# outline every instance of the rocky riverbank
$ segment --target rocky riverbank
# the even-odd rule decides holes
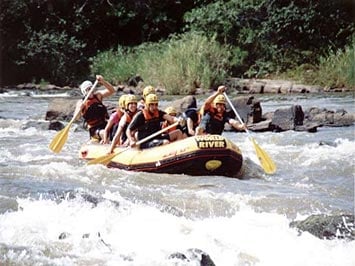
[[[352,126],[355,122],[355,113],[349,113],[345,110],[330,110],[323,108],[313,107],[304,110],[301,105],[295,105],[285,108],[279,108],[272,112],[263,113],[262,106],[260,100],[253,96],[235,96],[231,98],[233,105],[237,110],[243,121],[247,123],[249,130],[257,132],[262,132],[269,131],[278,132],[290,130],[301,131],[316,132],[318,127],[325,126]],[[59,130],[63,128],[63,121],[68,121],[72,118],[76,100],[70,99],[64,99],[58,98],[51,101],[48,107],[45,120],[50,121],[49,129]],[[191,106],[196,106],[196,100],[194,96],[187,96],[173,101],[169,104],[176,108],[179,113],[184,111]],[[116,106],[110,104],[107,108],[112,112]],[[227,125],[225,130],[231,130]],[[230,110],[232,116],[234,115],[232,110]]]
[[[252,79],[229,78],[226,82],[229,94],[233,103],[241,117],[247,124],[250,131],[260,132],[269,131],[278,132],[290,130],[316,132],[318,127],[327,126],[352,126],[355,122],[355,114],[346,112],[348,110],[329,110],[325,108],[314,107],[305,109],[301,106],[296,104],[286,108],[279,108],[272,112],[263,113],[262,105],[257,97],[258,94],[274,94],[311,93],[346,92],[351,90],[344,88],[323,88],[319,86],[303,85],[292,81],[282,80]],[[49,123],[48,129],[60,130],[64,127],[63,122],[69,121],[72,117],[76,100],[70,99],[58,99],[51,100],[46,115],[46,119]],[[60,87],[53,85],[40,85],[28,83],[30,84],[21,84],[15,87],[6,87],[0,89],[0,93],[6,92],[10,90],[19,90],[31,92],[36,91],[43,92],[52,91],[62,91],[68,92],[73,96],[81,96],[80,92],[78,88],[68,87]],[[138,95],[142,94],[143,85],[138,78],[129,83],[129,85],[116,86],[117,94],[128,93]],[[196,100],[194,96],[190,95],[174,101],[171,104],[181,113],[187,108],[196,104]],[[200,95],[206,93],[206,97],[211,93],[201,89],[197,89],[195,93]],[[164,88],[157,88],[159,96],[165,94]],[[108,106],[111,113],[115,108],[115,106]],[[235,114],[230,109],[231,115]],[[230,130],[227,126],[225,129]]]
[[[337,88],[323,87],[316,85],[308,85],[299,83],[299,82],[287,80],[257,79],[228,78],[225,83],[228,87],[240,94],[279,94],[302,93],[314,93],[337,92],[345,92],[355,90],[350,88]],[[62,87],[51,84],[40,84],[27,83],[23,84],[20,84],[16,86],[12,86],[0,88],[0,94],[10,89],[23,90],[48,91],[53,90],[75,90],[75,87],[66,86]],[[141,94],[143,86],[141,77],[133,77],[127,84],[115,86],[115,90],[128,92],[136,94]],[[196,88],[196,94],[202,94],[205,92],[200,88]],[[162,88],[158,88],[162,94],[165,90]]]

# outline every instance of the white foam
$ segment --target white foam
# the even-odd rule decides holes
[[[104,195],[106,199],[95,207],[79,198],[72,200],[65,200],[58,204],[54,201],[41,199],[37,200],[23,199],[18,199],[19,211],[6,213],[0,216],[0,243],[11,246],[21,246],[31,250],[39,250],[39,256],[47,257],[44,249],[57,254],[56,258],[63,257],[62,262],[72,263],[82,261],[90,262],[98,261],[111,266],[120,259],[120,265],[169,265],[167,258],[171,254],[177,252],[184,252],[191,248],[197,248],[206,252],[217,265],[345,265],[354,265],[353,251],[355,247],[355,241],[349,242],[337,240],[321,240],[307,233],[300,235],[293,229],[289,227],[289,221],[285,216],[277,214],[256,212],[245,205],[231,217],[214,217],[202,219],[189,219],[172,215],[151,206],[139,204],[134,204],[124,199],[118,194],[109,192]],[[59,240],[58,236],[63,233],[68,234],[65,239]],[[121,203],[118,208],[112,201],[117,200]],[[126,261],[122,258],[130,258],[133,262]]]

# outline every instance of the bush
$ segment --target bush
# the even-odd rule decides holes
[[[355,89],[355,37],[353,41],[349,46],[347,46],[343,49],[333,50],[329,50],[326,56],[321,56],[319,60],[319,65],[303,64],[280,75],[278,77],[286,79],[289,78],[308,84],[313,84],[331,88],[335,88],[346,87],[351,89]]]
[[[328,87],[346,87],[355,89],[355,37],[354,40],[350,46],[348,46],[344,49],[339,49],[336,51],[330,51],[328,57],[321,57],[320,60],[319,69],[316,75],[314,82]]]
[[[214,38],[210,38],[196,33],[186,33],[188,34],[172,36],[169,40],[155,44],[147,43],[134,49],[127,49],[120,47],[115,51],[110,51],[98,54],[93,60],[92,67],[93,72],[104,74],[111,82],[125,81],[134,75],[140,75],[146,84],[151,84],[155,86],[160,86],[166,89],[166,93],[171,95],[186,94],[194,94],[197,87],[202,87],[206,89],[223,81],[228,73],[232,56],[232,53],[228,47],[220,45]]]
[[[92,60],[91,69],[91,73],[96,74],[100,74],[104,76],[106,80],[108,80],[114,84],[118,84],[122,83],[126,81],[131,77],[135,75],[136,65],[136,57],[134,52],[130,49],[119,46],[116,51],[112,50],[107,51],[99,53],[90,60]]]

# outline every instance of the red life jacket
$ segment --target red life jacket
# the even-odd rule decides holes
[[[124,112],[119,108],[116,109],[116,113],[118,124],[119,122],[124,115],[126,113]]]
[[[167,120],[163,122],[161,126],[162,130],[163,129],[167,127],[170,126],[169,122]],[[177,126],[175,126],[171,128],[167,131],[169,133],[177,129]]]
[[[108,118],[108,114],[107,109],[103,104],[98,98],[95,94],[93,97],[88,99],[85,103],[83,108],[82,109],[81,113],[87,124],[89,128],[97,126],[103,124]]]
[[[208,110],[204,110],[206,111],[204,118],[205,116],[209,116],[209,120],[206,124],[206,132],[210,134],[222,134],[226,120],[227,114],[225,111],[222,113],[218,113],[216,108],[212,107],[211,106]]]

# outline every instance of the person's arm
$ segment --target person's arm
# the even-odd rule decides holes
[[[168,124],[171,124],[179,121],[180,120],[176,117],[170,115],[166,113],[161,117],[164,117],[162,118],[170,123]]]
[[[83,109],[83,104],[82,100],[78,100],[76,104],[76,105],[74,113],[76,116],[76,120],[79,120],[82,114],[81,113],[82,107]]]
[[[228,121],[229,124],[233,126],[236,130],[240,131],[244,131],[246,129],[246,125],[244,123],[242,124],[237,121],[237,120],[230,118]]]
[[[192,136],[195,135],[194,127],[193,125],[193,121],[189,116],[186,121],[187,124],[188,134]]]
[[[131,147],[135,147],[136,145],[137,140],[135,136],[135,135],[137,131],[138,130],[133,130],[129,128],[127,128],[126,133],[128,141],[129,139],[129,144]]]
[[[112,153],[114,150],[117,144],[119,144],[120,140],[123,130],[124,126],[126,122],[126,116],[124,115],[121,119],[118,125],[118,127],[114,137],[111,144],[109,153]]]
[[[136,133],[139,127],[145,123],[144,115],[143,115],[142,111],[139,111],[133,118],[133,119],[128,126],[126,132],[127,137],[129,141],[129,145],[132,147],[135,147],[137,142]]]
[[[108,122],[104,130],[104,136],[102,141],[100,142],[103,144],[108,144],[109,142],[109,133],[111,129],[114,124],[114,119],[113,115],[117,115],[115,114],[113,114],[108,121]]]
[[[100,91],[96,92],[99,93],[101,96],[101,98],[104,98],[112,95],[115,91],[113,86],[103,78],[104,77],[100,75],[96,75],[96,78],[100,84],[101,84],[107,89]]]
[[[206,99],[203,105],[203,109],[206,110],[210,109],[209,108],[212,104],[214,100],[219,94],[223,94],[224,93],[226,89],[225,86],[221,85],[223,86],[219,86],[216,92],[215,92],[210,96]]]

